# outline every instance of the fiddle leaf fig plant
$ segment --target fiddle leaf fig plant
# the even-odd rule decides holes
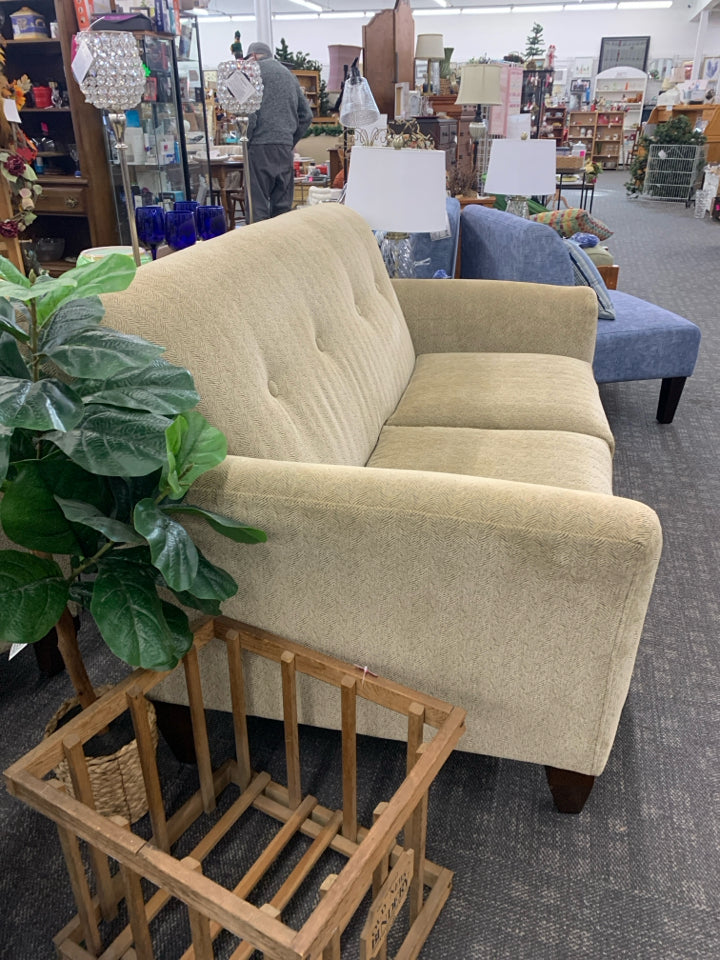
[[[194,409],[199,399],[190,372],[163,359],[164,348],[102,325],[104,309],[98,294],[128,288],[137,269],[129,257],[115,253],[98,262],[70,270],[59,277],[24,275],[9,261],[0,257],[0,525],[6,538],[22,549],[0,549],[0,641],[25,644],[39,640],[58,622],[69,600],[89,609],[105,642],[118,657],[131,665],[163,670],[174,667],[193,642],[185,606],[216,616],[222,602],[237,593],[235,579],[204,557],[181,522],[184,515],[202,519],[216,532],[241,544],[265,542],[264,532],[188,502],[194,480],[223,461],[227,453],[226,437]]]

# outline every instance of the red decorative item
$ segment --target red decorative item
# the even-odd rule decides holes
[[[33,100],[36,108],[43,109],[52,106],[52,89],[48,86],[38,86],[34,85],[32,88]]]

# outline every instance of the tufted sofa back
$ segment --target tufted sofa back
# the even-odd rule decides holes
[[[141,267],[128,291],[104,296],[106,325],[142,336],[167,348],[166,358],[190,369],[202,399],[200,409],[210,422],[226,432],[230,454],[269,459],[353,465],[365,465],[384,423],[399,401],[416,362],[409,332],[371,230],[359,215],[339,204],[321,204],[231,232]]]

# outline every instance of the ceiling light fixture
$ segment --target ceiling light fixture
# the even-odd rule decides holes
[[[673,6],[672,0],[643,0],[629,0],[629,2],[619,2],[617,6],[617,10],[657,9],[666,9]]]
[[[511,11],[513,13],[543,13],[562,12],[563,8],[562,4],[541,5],[522,5],[512,6]]]
[[[310,0],[291,0],[291,2],[304,7],[310,10],[317,12],[322,12],[323,9],[321,5]]]

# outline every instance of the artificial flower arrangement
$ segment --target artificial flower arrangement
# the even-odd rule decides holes
[[[0,236],[13,239],[37,218],[34,212],[35,201],[42,190],[31,164],[37,153],[35,147],[18,130],[18,145],[13,148],[0,149],[0,171],[8,184],[11,196],[12,205],[15,211],[12,217],[0,221]]]
[[[34,211],[35,201],[42,190],[34,170],[31,165],[38,153],[35,145],[17,125],[13,126],[6,118],[4,109],[0,109],[0,171],[8,184],[14,215],[0,221],[0,237],[14,238],[36,219]],[[0,98],[14,100],[19,111],[25,104],[27,92],[31,89],[31,82],[27,74],[9,83],[4,73],[5,55],[0,44]]]

